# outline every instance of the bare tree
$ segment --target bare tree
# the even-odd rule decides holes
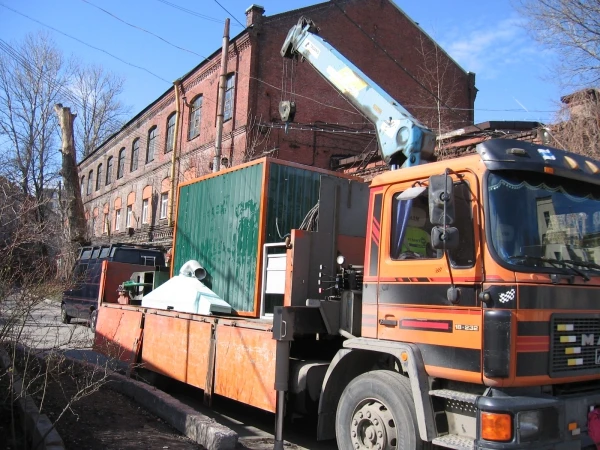
[[[41,222],[45,219],[43,206],[47,187],[57,180],[59,156],[56,146],[57,119],[53,108],[60,98],[68,80],[68,71],[61,53],[47,34],[27,35],[23,42],[11,48],[11,52],[0,53],[0,134],[6,141],[0,146],[0,165],[3,176],[19,185],[24,195],[34,197],[40,207],[37,214],[37,220]]]
[[[596,86],[600,80],[600,0],[514,0],[519,11],[528,21],[528,28],[532,36],[545,47],[556,51],[561,56],[557,60],[557,74],[560,80],[570,87]]]
[[[78,99],[77,111],[79,119],[76,124],[76,140],[82,157],[85,157],[95,149],[122,126],[123,118],[131,111],[118,98],[123,91],[124,79],[107,71],[100,66],[93,65],[91,66],[80,66],[75,71],[71,88],[74,95]]]
[[[465,123],[469,123],[469,114],[463,111],[455,110],[457,106],[459,83],[453,62],[438,45],[427,40],[421,36],[418,51],[420,58],[420,63],[418,67],[418,77],[424,88],[419,89],[418,94],[419,105],[424,105],[424,110],[419,111],[419,116],[424,123],[436,132],[438,136],[455,129],[457,125],[461,126]],[[438,142],[438,154],[443,157],[443,142]]]

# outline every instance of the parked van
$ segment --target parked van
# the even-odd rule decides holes
[[[74,318],[89,320],[92,331],[95,327],[96,311],[98,300],[102,261],[106,260],[118,262],[156,267],[166,270],[165,263],[164,250],[160,247],[154,247],[138,245],[116,244],[106,244],[108,245],[81,247],[73,272],[73,288],[63,292],[61,307],[61,319],[63,323],[68,324]]]

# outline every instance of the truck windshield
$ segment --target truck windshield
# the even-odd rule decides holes
[[[515,266],[515,270],[525,271],[534,268],[549,272],[566,271],[572,273],[580,273],[584,271],[595,275],[600,273],[600,187],[550,175],[527,172],[491,172],[489,176],[487,186],[489,205],[488,230],[495,253],[506,263]]]

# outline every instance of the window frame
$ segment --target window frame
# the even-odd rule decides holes
[[[226,81],[226,85],[225,89],[224,98],[223,121],[225,122],[233,118],[233,114],[235,95],[235,82],[236,76],[235,72],[234,72],[227,75]]]
[[[149,218],[148,220],[149,212],[149,199],[143,199],[142,202],[142,214],[141,212],[142,218],[141,217],[143,226],[144,225],[149,223]]]
[[[91,195],[93,191],[93,169],[91,169],[88,174],[88,178],[87,189],[86,191],[87,195]]]
[[[189,107],[188,135],[188,140],[192,140],[200,135],[200,131],[202,119],[203,95],[199,93],[193,100]],[[195,104],[199,101],[199,105]],[[192,135],[193,130],[195,133]],[[195,123],[197,118],[197,124]]]
[[[121,208],[115,210],[115,231],[120,231],[121,210]]]
[[[172,112],[168,117],[166,123],[165,151],[164,152],[165,154],[173,151],[174,140],[175,134],[176,112]]]
[[[160,212],[159,219],[165,219],[167,218],[168,210],[168,206],[169,194],[167,193],[163,193],[161,194],[160,205]],[[164,210],[164,215],[163,212],[163,208]]]
[[[155,154],[156,150],[156,143],[158,135],[157,131],[158,127],[155,125],[148,130],[147,139],[145,164],[148,164],[154,161]]]
[[[85,194],[85,176],[84,174],[81,178],[81,183],[80,188],[82,199]]]
[[[125,155],[126,149],[127,148],[123,147],[122,147],[119,152],[118,157],[117,176],[117,180],[122,178],[124,175],[124,169],[125,161],[126,153]]]
[[[132,146],[132,152],[130,162],[130,172],[134,172],[138,169],[139,161],[139,144],[140,140],[141,139],[137,138],[133,141]]]
[[[106,180],[105,185],[110,185],[112,182],[113,161],[113,157],[111,156],[107,159],[107,163]]]
[[[96,174],[96,176],[95,191],[101,190],[100,189],[102,186],[102,168],[103,164],[101,162],[97,167]]]
[[[392,224],[394,210],[393,203],[398,195],[412,186],[393,186],[387,199],[389,211],[389,219],[388,230],[389,236],[387,240],[387,248],[385,252],[384,257],[392,263],[421,262],[435,264],[439,264],[440,257],[409,258],[403,259],[397,259],[392,257],[392,252],[393,222]],[[465,222],[468,226],[468,235],[470,236],[472,251],[470,258],[472,262],[467,265],[458,264],[452,256],[452,251],[450,251],[450,261],[452,269],[461,270],[475,270],[479,243],[478,233],[476,230],[476,218],[473,214],[472,206],[468,205],[467,209],[471,216]],[[460,184],[464,184],[466,191],[471,194],[470,204],[472,204],[474,194],[472,190],[473,181],[464,176],[457,178],[453,178],[454,190],[456,196]],[[462,240],[466,231],[467,230],[459,229],[459,234]],[[426,195],[430,186],[427,185],[427,190],[419,195]],[[457,206],[457,200],[455,197],[455,209]],[[461,242],[459,249],[465,245]],[[427,184],[424,179],[423,185]],[[426,214],[429,215],[427,210]],[[403,242],[406,237],[404,236]],[[457,211],[457,217],[459,216]]]
[[[132,224],[133,220],[133,205],[127,205],[126,210],[126,228],[133,228]]]

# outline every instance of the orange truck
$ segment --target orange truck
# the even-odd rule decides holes
[[[417,449],[434,446],[458,449],[580,449],[600,441],[600,280],[600,162],[561,150],[509,139],[490,140],[477,145],[476,153],[447,161],[431,162],[433,135],[315,33],[312,23],[304,21],[292,29],[281,52],[285,56],[301,55],[375,122],[382,156],[395,169],[376,177],[369,185],[350,177],[266,158],[201,178],[179,187],[172,276],[194,259],[203,264],[203,282],[231,305],[231,315],[178,311],[176,294],[164,300],[173,304],[161,309],[119,304],[109,293],[127,277],[124,268],[109,262],[104,264],[95,346],[104,352],[203,389],[208,403],[215,393],[275,413],[275,448],[282,449],[285,414],[318,414],[318,439],[337,439],[339,449]],[[286,103],[279,110],[292,119],[294,104]]]

